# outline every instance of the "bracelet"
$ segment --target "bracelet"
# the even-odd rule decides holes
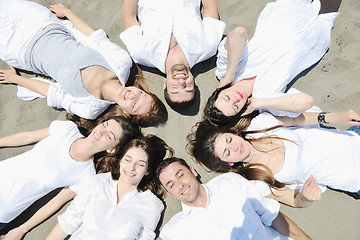
[[[298,198],[299,202],[306,205],[309,205],[313,202],[310,200],[306,200],[304,201],[301,197],[302,195],[300,191],[298,194]]]
[[[327,124],[329,122],[326,122],[325,117],[328,112],[320,112],[318,116],[318,121],[319,125]]]

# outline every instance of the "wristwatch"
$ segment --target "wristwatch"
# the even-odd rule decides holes
[[[326,123],[325,117],[328,112],[320,112],[318,116],[318,122],[320,125],[325,124],[329,123],[327,121]]]

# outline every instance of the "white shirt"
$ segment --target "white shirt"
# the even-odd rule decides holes
[[[336,189],[352,192],[356,192],[360,190],[360,152],[359,148],[360,144],[360,136],[351,131],[340,131],[336,129],[310,128],[298,127],[300,128],[282,128],[264,133],[252,134],[251,137],[258,138],[267,135],[272,135],[287,139],[282,141],[285,148],[285,160],[281,171],[275,174],[276,179],[286,184],[290,184],[290,188],[300,190],[305,181],[312,175],[316,178],[316,182],[325,192],[326,186]],[[252,120],[250,125],[247,130],[249,131],[256,130],[260,130],[278,125],[277,120],[270,114],[263,113]],[[263,195],[269,195],[268,188],[263,188]]]
[[[11,221],[34,202],[56,188],[67,186],[80,182],[84,177],[91,176],[95,174],[93,159],[85,162],[80,162],[76,161],[70,156],[69,152],[71,144],[76,140],[83,137],[74,123],[70,121],[59,121],[57,120],[52,122],[49,128],[50,135],[36,144],[32,149],[24,153],[6,160],[0,161],[0,222],[7,223]]]
[[[207,196],[207,208],[191,207],[182,203],[183,210],[172,218],[162,229],[160,236],[163,240],[188,240],[193,239],[199,240],[212,239],[216,240],[223,239],[257,239],[261,240],[268,239],[289,239],[275,230],[271,227],[273,220],[277,217],[279,209],[279,203],[272,199],[263,199],[251,183],[239,175],[234,173],[227,173],[216,177],[203,186],[205,188]]]
[[[280,96],[284,93],[288,84],[300,73],[321,59],[330,46],[332,24],[339,13],[330,13],[318,15],[318,1],[313,1],[295,0],[291,1],[285,0],[278,0],[274,2],[268,3],[258,18],[257,24],[253,38],[249,42],[244,51],[242,57],[235,74],[235,83],[245,78],[256,76],[252,97],[265,98]],[[225,76],[227,68],[227,52],[224,46],[226,39],[219,43],[216,76],[220,79]],[[282,115],[294,116],[284,112]]]
[[[118,45],[110,41],[105,32],[101,29],[95,31],[88,37],[77,30],[70,21],[64,20],[62,23],[78,41],[84,45],[92,48],[100,53],[106,60],[120,81],[123,86],[125,86],[130,73],[130,69],[132,65],[132,61],[128,53]],[[105,101],[92,96],[76,98],[64,91],[59,84],[55,84],[49,81],[43,80],[44,81],[50,84],[47,99],[47,104],[51,107],[64,109],[71,114],[75,114],[86,119],[95,119],[110,106],[114,102]],[[42,96],[19,85],[17,96],[24,100],[31,100]],[[35,78],[38,80],[42,80],[42,79]]]
[[[155,196],[150,190],[143,192],[139,192],[135,189],[129,193],[117,204],[117,181],[112,180],[111,173],[105,173],[94,176],[79,184],[70,187],[77,195],[64,213],[58,217],[59,223],[65,232],[72,235],[70,239],[110,239],[124,240],[131,239],[154,239],[156,235],[154,232],[164,208],[162,201]]]
[[[139,0],[137,11],[139,20],[141,24],[140,26],[136,25],[127,29],[120,34],[121,41],[123,41],[135,62],[150,67],[157,67],[161,72],[165,73],[165,61],[168,53],[171,36],[172,33],[187,59],[191,69],[196,64],[209,58],[215,54],[219,43],[222,37],[226,25],[224,22],[208,17],[201,20],[200,9],[200,0]]]

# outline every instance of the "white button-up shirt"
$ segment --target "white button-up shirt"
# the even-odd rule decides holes
[[[192,239],[200,240],[211,239],[217,240],[236,239],[257,239],[261,240],[268,239],[290,239],[270,227],[273,221],[277,217],[279,209],[279,203],[271,199],[263,199],[257,191],[253,184],[237,174],[233,173],[227,173],[216,177],[203,186],[207,194],[207,204],[206,208],[196,207],[191,207],[182,203],[183,210],[172,218],[162,229],[160,236],[163,240]]]
[[[99,174],[78,185],[71,186],[70,189],[76,193],[77,195],[64,213],[58,217],[59,223],[62,228],[67,234],[72,234],[71,239],[85,239],[89,240],[94,239],[124,240],[133,239],[154,239],[156,235],[154,232],[164,208],[162,201],[155,196],[150,190],[143,192],[139,192],[135,189],[129,193],[117,204],[117,181],[113,181],[110,173],[104,174]]]
[[[123,41],[135,62],[150,67],[157,67],[161,72],[165,73],[165,62],[168,52],[172,33],[187,59],[191,69],[196,64],[209,58],[215,54],[225,28],[225,23],[216,19],[208,17],[202,20],[200,13],[200,0],[138,0],[138,16],[141,26],[136,25],[127,29],[120,34],[121,41]]]

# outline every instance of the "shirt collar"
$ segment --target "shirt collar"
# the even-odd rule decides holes
[[[201,207],[194,207],[187,205],[182,202],[181,201],[182,209],[182,213],[186,215],[189,215],[193,210],[196,211],[196,209],[201,209]],[[206,208],[208,208],[208,207],[211,202],[211,198],[212,194],[210,190],[205,184],[201,184],[201,186],[203,186],[206,192],[207,196],[207,201]]]

